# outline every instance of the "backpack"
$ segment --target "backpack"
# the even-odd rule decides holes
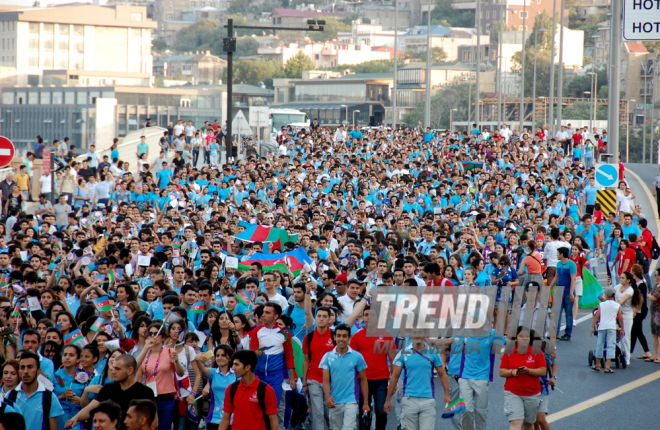
[[[638,246],[635,250],[636,261],[642,268],[645,272],[648,272],[649,266],[649,260],[646,254],[641,247]]]
[[[42,395],[43,425],[43,430],[56,430],[54,429],[50,429],[50,413],[52,402],[52,397],[54,394],[48,390],[44,390]],[[17,401],[18,392],[14,389],[9,393],[5,399],[7,401],[0,408],[0,415],[3,414],[7,404],[12,405]],[[24,411],[25,414],[28,411]]]
[[[271,430],[269,417],[266,413],[265,399],[267,383],[261,380],[260,379],[257,389],[257,396],[260,408],[262,409],[263,416],[265,424],[266,430]],[[236,392],[238,388],[238,384],[242,381],[236,381],[230,385],[230,400],[233,407],[234,405],[234,397]]]
[[[651,249],[650,251],[651,255],[651,259],[656,260],[660,257],[660,247],[657,242],[656,238],[653,235],[652,240]]]
[[[314,334],[316,330],[314,330],[305,336],[305,341],[307,346],[308,352],[308,356],[311,363],[311,345],[313,337]],[[331,330],[331,338],[334,346],[335,345],[336,346],[335,334],[334,330]]]

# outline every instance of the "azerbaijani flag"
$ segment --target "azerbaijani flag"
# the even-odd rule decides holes
[[[602,255],[598,257],[597,261],[598,265],[601,265],[606,263],[606,259],[605,256]]]
[[[97,333],[102,329],[106,321],[104,318],[98,317],[97,318],[94,323],[89,329]]]
[[[255,253],[250,259],[239,262],[238,269],[243,272],[249,270],[252,263],[257,262],[261,263],[264,271],[269,271],[278,269],[284,272],[291,273],[297,276],[303,268],[304,263],[311,264],[312,261],[305,251],[302,247],[299,247],[293,251],[284,253],[274,254]]]
[[[63,388],[65,387],[65,383],[63,379],[55,373],[53,373],[53,375],[56,381],[61,388]]]
[[[192,304],[190,308],[190,313],[195,314],[205,313],[204,306],[205,305],[204,301],[201,301],[197,303]]]
[[[98,312],[105,311],[109,311],[112,309],[109,300],[108,296],[104,296],[92,300]]]
[[[177,237],[173,240],[172,245],[172,247],[175,248],[181,248],[182,243],[183,243],[181,239],[178,237]]]
[[[65,345],[68,345],[72,344],[74,345],[80,342],[80,341],[84,341],[84,338],[80,330],[81,329],[76,329],[64,337],[64,341]]]
[[[108,271],[108,279],[110,283],[116,283],[116,281],[119,277],[118,271],[117,269],[113,269]]]
[[[304,356],[301,343],[299,339],[291,336],[289,332],[283,329],[280,329],[280,333],[284,336],[285,340],[290,340],[292,346],[294,357],[295,368],[298,375],[302,375],[303,369]]]
[[[236,297],[239,302],[245,306],[249,306],[248,305],[251,301],[250,297],[245,289],[241,289],[236,295]]]
[[[20,314],[20,306],[17,305],[12,313],[11,317],[12,316],[19,316]]]
[[[6,274],[2,274],[0,277],[0,285],[7,285],[10,283],[10,279]]]
[[[459,398],[451,404],[446,405],[442,417],[444,419],[452,418],[456,414],[464,412],[466,410],[465,405],[463,398]]]
[[[392,264],[392,258],[387,249],[384,249],[378,256],[378,260],[387,262],[388,267],[390,267]]]
[[[524,230],[522,226],[518,225],[517,225],[515,230],[515,234],[518,236],[520,236],[522,235]]]
[[[468,171],[468,170],[481,168],[483,167],[483,163],[482,162],[468,161],[462,161],[461,163],[464,170],[464,171]]]
[[[473,215],[467,218],[466,218],[463,224],[466,225],[470,225],[476,223],[476,216]]]
[[[268,226],[254,225],[243,222],[239,222],[239,225],[245,228],[245,231],[233,237],[237,239],[248,242],[254,242],[273,243],[272,249],[278,248],[283,250],[283,245],[289,242],[297,242],[298,238],[298,234],[289,235],[289,234],[286,230]]]

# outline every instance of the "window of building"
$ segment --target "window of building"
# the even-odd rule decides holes
[[[40,101],[42,105],[46,105],[51,104],[51,93],[47,91],[45,91],[41,93],[40,97],[41,101]]]
[[[87,92],[85,91],[81,91],[76,93],[76,104],[81,105],[87,104]]]
[[[39,23],[29,23],[29,34],[39,34]]]
[[[523,18],[527,19],[528,17],[529,12],[525,11],[519,11],[519,17],[522,19]]]
[[[493,19],[497,19],[497,11],[493,11]]]
[[[486,11],[486,19],[490,19],[490,12],[488,11]]]
[[[63,97],[61,92],[55,92],[53,93],[52,94],[52,104],[62,104],[63,102]]]
[[[3,104],[7,105],[14,104],[14,95],[16,95],[12,92],[7,92],[3,93]]]
[[[35,92],[28,92],[28,104],[33,105],[39,104],[38,103],[38,99],[39,93]]]
[[[173,15],[169,14],[167,19],[170,20],[172,20],[172,16]]]
[[[173,7],[173,1],[169,1],[168,4],[169,7]]]
[[[71,105],[75,104],[75,93],[72,91],[68,91],[64,93],[64,104]]]
[[[315,60],[319,60],[319,54],[315,54]]]

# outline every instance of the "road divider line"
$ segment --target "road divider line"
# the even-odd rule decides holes
[[[549,424],[568,417],[605,402],[656,380],[660,378],[660,370],[626,384],[609,391],[563,410],[549,415],[545,418]]]
[[[574,321],[574,326],[579,324],[585,321],[590,320],[594,317],[593,316],[592,314],[588,314]],[[561,330],[565,330],[566,325],[565,324],[561,326]]]

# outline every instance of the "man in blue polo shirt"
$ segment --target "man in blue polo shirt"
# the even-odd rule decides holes
[[[22,345],[22,349],[36,353],[40,360],[40,369],[42,374],[48,379],[54,371],[54,363],[49,359],[40,355],[39,350],[41,343],[41,338],[38,332],[34,329],[25,329],[23,333],[21,346]]]
[[[56,395],[50,391],[46,390],[45,386],[37,379],[40,367],[40,363],[39,356],[30,351],[26,351],[22,353],[19,367],[21,382],[15,389],[16,393],[10,392],[7,396],[11,399],[14,394],[16,399],[14,403],[24,414],[26,429],[42,429],[44,424],[43,396],[47,395],[51,396],[50,405],[50,412],[48,413],[50,430],[57,429],[57,423],[58,417],[64,415],[62,407]]]
[[[335,328],[336,347],[324,355],[319,366],[323,371],[323,385],[326,401],[330,410],[330,429],[357,429],[358,402],[359,394],[356,389],[355,379],[359,376],[361,392],[368,392],[368,385],[365,370],[367,366],[363,356],[349,347],[351,328],[345,324],[341,324]],[[363,412],[367,414],[370,410],[368,402],[369,396],[364,396]]]
[[[586,213],[593,216],[594,210],[594,206],[596,202],[597,198],[597,191],[602,189],[602,187],[597,187],[595,181],[595,177],[590,177],[588,184],[584,187],[584,191],[586,206]]]
[[[388,392],[384,407],[385,412],[389,414],[391,407],[391,398],[397,388],[397,382],[403,370],[403,398],[401,404],[401,427],[407,429],[435,429],[436,407],[434,378],[434,369],[436,369],[444,390],[444,401],[445,405],[450,403],[450,391],[446,372],[439,354],[437,354],[434,347],[427,343],[427,337],[412,337],[412,343],[403,351],[399,352],[393,362],[393,370],[388,388]]]
[[[294,335],[302,342],[306,334],[313,329],[315,325],[312,313],[311,297],[309,293],[317,285],[312,281],[307,284],[300,282],[293,285],[295,303],[287,307],[284,314],[290,316],[292,319],[295,327],[293,331]]]
[[[460,393],[464,400],[466,409],[463,414],[462,429],[486,430],[488,407],[488,392],[489,384],[493,379],[493,368],[495,356],[492,345],[498,340],[502,345],[506,339],[502,337],[497,337],[494,329],[490,329],[490,333],[486,332],[486,336],[460,338],[464,345],[460,356],[460,364],[458,384],[460,388]]]
[[[557,321],[561,322],[561,312],[566,312],[566,321],[565,334],[559,338],[559,336],[561,326],[558,322],[557,331],[558,340],[568,341],[571,339],[573,323],[573,301],[575,300],[574,293],[575,283],[577,271],[577,267],[575,263],[569,259],[570,249],[566,247],[560,247],[557,251],[559,257],[554,278],[548,286],[551,288],[556,285],[559,287],[564,287],[561,304]]]

